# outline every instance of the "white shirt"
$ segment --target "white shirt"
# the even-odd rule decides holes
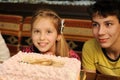
[[[10,56],[10,52],[5,42],[5,41],[2,36],[0,32],[0,61],[3,61],[9,58]]]

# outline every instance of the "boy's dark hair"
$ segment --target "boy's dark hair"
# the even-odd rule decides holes
[[[118,0],[97,0],[95,4],[91,5],[88,9],[88,13],[90,14],[91,20],[92,18],[92,17],[96,15],[96,14],[101,16],[106,17],[110,15],[116,15],[119,20],[120,23],[120,1]]]

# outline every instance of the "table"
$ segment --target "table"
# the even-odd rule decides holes
[[[108,75],[100,74],[92,73],[81,71],[80,76],[80,80],[120,80],[120,77]]]

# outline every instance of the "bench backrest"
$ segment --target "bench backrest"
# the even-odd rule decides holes
[[[11,53],[11,56],[18,52],[19,50],[21,38],[21,29],[23,17],[18,15],[12,15],[4,14],[0,14],[0,30],[2,35],[5,40],[6,44],[7,44],[9,49]]]

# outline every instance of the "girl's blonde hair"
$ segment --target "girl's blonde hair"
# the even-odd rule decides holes
[[[60,35],[61,35],[61,37],[59,41],[56,41],[56,56],[69,57],[69,47],[64,37],[64,34],[63,36],[61,29],[62,31],[61,27],[63,27],[62,19],[59,17],[57,13],[49,9],[41,9],[39,10],[34,14],[32,18],[32,20],[31,24],[32,22],[31,26],[33,27],[34,22],[39,18],[51,18],[49,19],[53,20],[54,25],[57,31],[57,34]]]

